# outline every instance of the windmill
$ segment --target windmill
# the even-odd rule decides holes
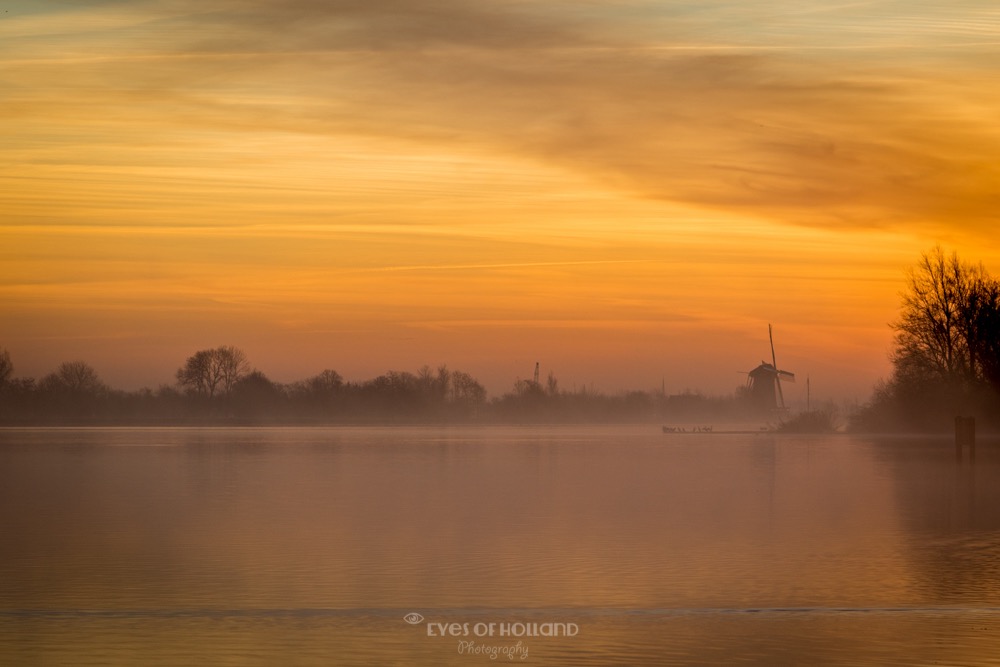
[[[772,327],[768,324],[769,336],[772,355],[772,364],[762,361],[760,365],[749,373],[747,388],[750,396],[754,403],[765,408],[786,410],[781,387],[781,381],[794,382],[794,373],[778,369],[775,356]]]

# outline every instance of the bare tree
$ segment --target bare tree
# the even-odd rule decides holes
[[[215,360],[218,367],[223,392],[227,394],[231,392],[233,388],[237,383],[252,371],[246,355],[242,350],[232,346],[224,346],[215,349]]]
[[[550,371],[547,378],[547,391],[548,395],[553,396],[559,396],[558,380],[552,371]]]
[[[912,427],[938,429],[949,423],[955,415],[973,413],[995,420],[1000,408],[1000,285],[983,267],[960,260],[956,254],[946,255],[940,246],[923,255],[909,272],[899,320],[894,324],[895,342],[892,354],[893,372],[891,378],[877,387],[871,403],[858,413],[856,421],[862,428]]]
[[[319,374],[290,385],[287,390],[292,402],[306,407],[307,410],[330,409],[336,401],[342,398],[345,392],[345,384],[341,375],[334,370],[326,369]]]
[[[205,395],[210,397],[214,395],[220,380],[213,371],[212,359],[212,350],[202,350],[189,357],[183,366],[177,371],[176,376],[179,385],[191,393]]]
[[[451,373],[451,399],[453,403],[466,406],[475,407],[485,404],[487,393],[484,387],[473,377],[467,373],[460,371],[455,371]]]
[[[189,392],[211,397],[221,394],[229,394],[238,381],[250,373],[250,365],[244,351],[232,346],[223,346],[217,348],[199,351],[192,355],[176,373],[177,382]]]
[[[309,380],[309,386],[315,393],[330,394],[335,393],[341,390],[344,384],[342,376],[334,370],[326,369]]]
[[[94,368],[82,361],[63,362],[55,372],[42,379],[40,383],[43,389],[62,391],[80,395],[100,395],[108,389],[101,380]]]
[[[961,313],[961,321],[968,351],[970,372],[974,380],[988,384],[1000,391],[1000,281],[983,274],[976,278],[967,302],[963,306]]]
[[[978,342],[971,320],[977,293],[988,279],[981,265],[973,265],[960,261],[956,253],[947,257],[939,246],[923,255],[917,265],[909,271],[900,320],[894,324],[896,348],[892,358],[896,368],[917,379],[957,386],[974,382],[978,368],[975,353]]]

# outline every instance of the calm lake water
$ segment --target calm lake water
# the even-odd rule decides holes
[[[974,461],[958,459],[950,439],[698,434],[661,434],[657,426],[524,428],[0,429],[0,665],[483,665],[505,663],[552,665],[821,664],[1000,665],[1000,441],[980,437]]]

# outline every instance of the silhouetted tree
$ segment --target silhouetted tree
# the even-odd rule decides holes
[[[244,351],[232,346],[223,346],[217,348],[199,351],[187,359],[184,365],[177,371],[176,376],[179,385],[191,393],[211,398],[219,394],[229,394],[237,382],[250,373],[250,366]]]
[[[467,407],[477,407],[485,404],[487,395],[486,389],[473,377],[467,373],[460,371],[451,372],[451,402],[457,405]]]
[[[895,347],[892,357],[894,364],[929,381],[946,384],[956,387],[971,382],[976,376],[976,334],[974,330],[975,310],[978,299],[976,294],[986,279],[983,268],[960,261],[956,253],[947,257],[939,246],[922,256],[918,264],[908,272],[907,285],[899,321],[892,326],[896,330]]]
[[[13,368],[9,353],[6,349],[0,348],[0,420],[8,420],[16,408],[16,397],[11,384]]]
[[[310,394],[318,396],[328,397],[337,394],[342,390],[344,383],[342,376],[334,370],[327,369],[315,376],[305,381],[305,386]]]
[[[301,381],[296,382],[287,387],[287,395],[297,415],[310,420],[328,420],[343,400],[346,389],[344,381],[341,375],[335,371],[327,369],[317,375]]]
[[[984,381],[1000,391],[1000,280],[984,275],[974,285],[969,302],[963,312],[963,323],[966,329],[965,335],[968,342],[970,353],[970,362],[976,379]]]
[[[544,397],[545,393],[543,388],[539,382],[532,380],[517,379],[514,384],[514,396],[520,399],[531,400],[536,400]]]
[[[495,412],[504,419],[511,419],[515,421],[539,421],[547,418],[547,408],[551,407],[551,402],[540,382],[518,378],[514,384],[512,393],[505,394],[493,401],[492,406]]]
[[[0,390],[7,385],[11,379],[14,368],[8,351],[4,348],[0,348]]]
[[[81,361],[62,363],[56,371],[42,378],[38,383],[33,398],[38,412],[47,421],[91,422],[99,417],[100,408],[109,394],[109,390],[92,367]]]
[[[6,422],[17,423],[35,423],[46,421],[43,408],[40,404],[38,386],[34,378],[10,378],[0,393],[0,418]]]
[[[76,397],[85,396],[98,396],[106,392],[107,388],[100,379],[96,371],[89,365],[81,361],[63,362],[55,372],[43,378],[39,383],[41,390],[48,391],[63,392]]]
[[[276,418],[280,416],[284,407],[286,396],[281,387],[273,382],[258,370],[254,370],[237,381],[231,391],[232,410],[242,419],[257,422]]]
[[[956,253],[947,256],[939,246],[921,256],[916,266],[909,270],[899,320],[891,326],[896,331],[891,359],[894,368],[890,379],[877,386],[872,401],[855,416],[854,427],[882,429],[894,427],[946,428],[956,414],[981,412],[989,414],[999,407],[996,397],[1000,386],[1000,285],[983,268],[960,260]]]
[[[559,396],[558,380],[552,371],[550,371],[547,377],[547,392],[549,396]]]

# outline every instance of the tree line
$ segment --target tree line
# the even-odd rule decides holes
[[[131,392],[112,389],[100,379],[94,368],[82,361],[66,362],[41,379],[13,377],[13,364],[8,350],[0,349],[0,423],[15,424],[53,423],[180,424],[222,423],[309,423],[383,421],[467,420],[473,418],[486,402],[486,389],[471,375],[442,366],[433,372],[428,366],[415,373],[391,371],[368,381],[346,382],[335,370],[325,370],[310,378],[288,384],[277,383],[251,365],[245,352],[232,345],[197,351],[176,370],[174,384]]]
[[[552,373],[545,382],[518,379],[510,392],[489,399],[483,385],[469,373],[425,366],[415,373],[394,370],[369,380],[348,383],[336,370],[325,370],[314,376],[288,384],[277,383],[252,366],[246,354],[237,347],[225,346],[195,352],[176,371],[174,384],[131,392],[110,389],[91,366],[81,361],[66,362],[41,379],[14,377],[10,352],[0,347],[0,424],[254,424],[482,422],[690,422],[780,420],[786,416],[758,412],[739,388],[730,396],[712,397],[690,392],[669,396],[661,391],[631,391],[610,395],[586,390],[563,391]],[[876,385],[871,400],[848,417],[850,429],[861,431],[943,431],[951,428],[955,416],[976,416],[986,428],[1000,428],[1000,283],[979,264],[968,263],[938,247],[924,254],[908,272],[891,353],[892,375]]]
[[[330,369],[300,381],[284,384],[273,381],[251,365],[245,352],[230,345],[196,352],[177,369],[174,384],[130,392],[109,388],[90,365],[80,361],[63,363],[54,372],[37,381],[32,378],[13,379],[9,352],[0,348],[0,424],[107,424],[140,425],[440,423],[622,423],[661,422],[682,423],[745,422],[774,416],[763,412],[740,388],[730,395],[712,396],[690,391],[668,396],[661,390],[631,390],[609,395],[589,388],[563,390],[552,372],[544,382],[517,378],[510,391],[491,398],[481,383],[467,372],[424,366],[415,373],[394,370],[369,380],[350,382]]]
[[[176,370],[174,384],[128,392],[109,388],[90,365],[79,361],[67,362],[39,380],[14,377],[10,354],[0,347],[0,424],[108,424],[133,425],[443,423],[602,423],[680,421],[744,420],[759,417],[753,404],[739,393],[718,398],[691,392],[668,396],[661,391],[628,391],[610,395],[586,389],[564,391],[552,372],[544,382],[517,378],[510,392],[491,398],[476,377],[462,371],[424,366],[416,372],[391,371],[366,381],[348,382],[336,371],[328,369],[300,381],[284,384],[275,382],[253,367],[244,351],[232,345],[197,351]]]
[[[471,374],[441,366],[435,369],[425,366],[415,372],[391,371],[366,381],[348,382],[336,371],[328,369],[308,378],[287,384],[277,383],[252,366],[245,352],[232,345],[196,351],[176,371],[174,384],[131,392],[112,389],[102,381],[93,367],[81,361],[66,362],[41,379],[14,378],[10,353],[0,348],[0,424],[150,424],[161,425],[220,424],[457,423],[480,422],[630,422],[659,420],[672,411],[679,417],[693,408],[700,414],[729,401],[692,394],[666,398],[658,392],[633,391],[611,396],[592,391],[562,391],[551,373],[546,383],[518,379],[510,392],[490,399],[484,386]]]

